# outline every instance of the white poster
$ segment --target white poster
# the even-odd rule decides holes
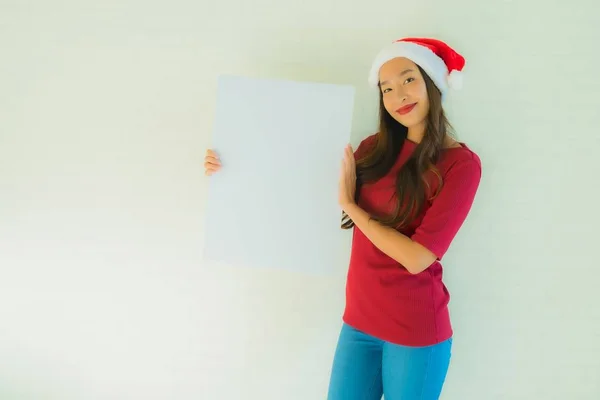
[[[221,157],[222,169],[209,177],[208,200],[205,218],[204,260],[242,267],[284,268],[302,272],[326,273],[339,266],[341,250],[348,241],[350,232],[340,229],[341,210],[338,204],[338,179],[344,147],[350,140],[355,91],[353,86],[227,76],[219,78],[212,148]]]

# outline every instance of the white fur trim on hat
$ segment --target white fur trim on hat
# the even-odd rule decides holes
[[[399,57],[404,57],[409,59],[422,68],[429,76],[443,94],[447,91],[449,87],[454,87],[454,85],[460,83],[460,75],[459,71],[455,71],[449,76],[447,67],[443,60],[431,50],[429,48],[410,42],[399,41],[391,44],[381,50],[373,62],[368,79],[369,84],[373,87],[377,87],[379,83],[379,73],[381,66],[391,59]]]
[[[463,82],[463,71],[453,70],[449,75],[447,79],[448,85],[450,88],[458,90],[462,88]]]

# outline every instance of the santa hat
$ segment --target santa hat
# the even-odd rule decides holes
[[[465,64],[465,60],[463,56],[458,53],[445,43],[439,40],[427,38],[404,38],[395,41],[381,50],[373,62],[372,66],[368,79],[370,86],[377,87],[379,83],[379,71],[382,65],[393,58],[400,57],[404,57],[409,59],[422,68],[434,82],[441,92],[443,97],[449,89],[459,89],[462,85],[462,70]]]

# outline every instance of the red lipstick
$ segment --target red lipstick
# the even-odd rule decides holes
[[[417,103],[412,103],[414,104],[407,105],[396,110],[396,112],[402,115],[409,113],[415,107]]]

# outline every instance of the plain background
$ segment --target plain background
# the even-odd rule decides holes
[[[205,149],[210,147],[217,77],[220,73],[350,84],[358,88],[352,133],[353,144],[375,130],[376,96],[365,84],[371,60],[382,45],[402,36],[434,36],[448,41],[467,57],[465,88],[448,99],[447,111],[460,137],[483,159],[484,173],[476,204],[444,261],[455,330],[454,353],[443,400],[541,399],[600,399],[600,309],[597,305],[598,269],[598,119],[599,100],[597,4],[593,1],[397,1],[355,2],[335,0],[107,1],[0,1],[0,396],[3,400],[192,399],[324,399],[342,311],[347,257],[340,257],[336,275],[325,277],[269,269],[213,268],[200,263],[207,181],[201,168]]]

